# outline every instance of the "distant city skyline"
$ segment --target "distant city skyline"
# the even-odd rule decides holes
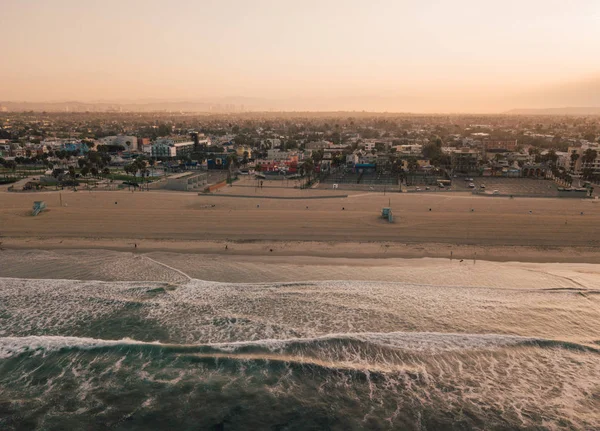
[[[106,1],[95,5],[68,0],[28,1],[4,0],[0,20],[0,39],[5,40],[0,78],[0,101],[112,103],[176,102],[213,103],[228,99],[251,110],[282,110],[424,112],[470,112],[493,113],[522,108],[600,107],[600,58],[596,54],[600,41],[600,3],[592,0],[577,0],[569,3],[554,0],[492,1],[457,0],[452,2],[380,0],[371,3],[357,0],[285,1],[173,1],[166,4],[157,0]]]

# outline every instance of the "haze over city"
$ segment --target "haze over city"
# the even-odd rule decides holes
[[[421,1],[258,1],[109,1],[93,4],[73,0],[51,1],[29,1],[3,0],[0,21],[0,38],[3,43],[3,66],[0,70],[0,101],[59,102],[63,101],[129,103],[180,101],[242,104],[249,110],[351,110],[413,112],[501,112],[515,108],[600,107],[600,57],[595,55],[600,39],[600,3],[592,0],[564,1]]]
[[[0,430],[420,430],[520,430],[589,431],[600,427],[600,0],[169,0],[0,0]]]

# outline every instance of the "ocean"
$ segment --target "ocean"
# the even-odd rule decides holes
[[[194,279],[172,282],[0,278],[0,429],[53,429],[278,430],[342,430],[377,429],[425,430],[514,429],[587,430],[600,429],[600,289],[564,278],[553,283],[534,283],[545,278],[532,273],[531,288],[515,287],[496,278],[494,286],[461,285],[420,282],[346,281],[308,281],[273,283],[224,283]]]

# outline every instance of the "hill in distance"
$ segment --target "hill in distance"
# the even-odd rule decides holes
[[[600,115],[600,107],[564,107],[560,108],[554,108],[532,109],[515,109],[504,112],[509,115],[556,115],[579,116],[591,116]]]

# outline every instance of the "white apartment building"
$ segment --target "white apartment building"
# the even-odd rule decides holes
[[[580,175],[585,169],[591,169],[595,172],[600,173],[600,145],[591,143],[583,145],[580,147],[569,147],[568,152],[561,162],[565,167],[576,175]],[[596,156],[594,160],[590,161],[585,160],[585,155],[588,150],[592,150],[596,152]],[[574,164],[572,158],[572,154],[577,154],[578,157]]]
[[[281,161],[290,159],[292,156],[297,155],[297,152],[282,151],[278,149],[269,149],[267,152],[267,159],[275,161]]]
[[[267,139],[261,140],[261,146],[268,149],[273,149],[280,146],[281,144],[281,140],[276,138],[271,138]]]

